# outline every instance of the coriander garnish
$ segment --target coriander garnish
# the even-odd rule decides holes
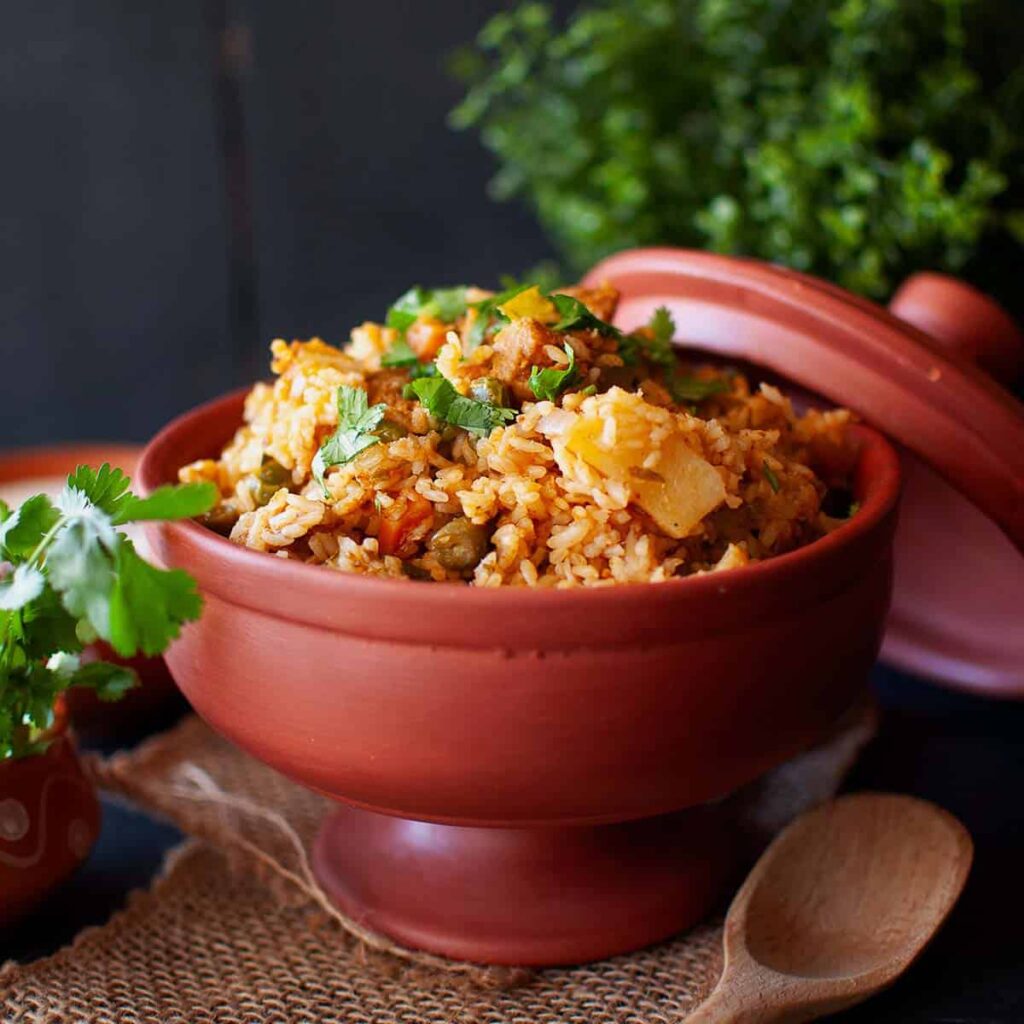
[[[677,404],[696,403],[700,402],[715,394],[731,391],[729,382],[721,378],[701,378],[680,374],[669,376],[667,384],[672,395]]]
[[[551,327],[556,331],[583,330],[592,330],[609,337],[620,339],[624,336],[619,329],[597,317],[580,300],[570,296],[556,293],[550,296],[551,301],[555,304],[561,319]]]
[[[560,394],[574,383],[578,375],[575,352],[570,344],[566,343],[564,348],[569,360],[566,369],[532,367],[531,374],[528,382],[531,389],[538,399],[554,401]]]
[[[453,323],[467,311],[466,286],[457,286],[449,288],[427,289],[417,286],[410,289],[396,300],[388,310],[386,318],[387,326],[396,329],[403,338],[409,327],[418,319],[435,318],[446,324]]]
[[[362,451],[380,442],[380,438],[371,432],[380,424],[387,411],[387,404],[380,403],[370,407],[366,392],[360,388],[341,385],[337,393],[338,424],[334,433],[325,440],[313,460],[310,471],[323,490],[326,497],[330,495],[324,479],[327,469],[332,466],[346,464]]]
[[[472,304],[468,307],[474,311],[474,316],[463,341],[464,348],[467,353],[478,347],[497,326],[508,322],[508,318],[501,313],[499,307],[532,286],[528,284],[513,286],[495,295]]]
[[[482,436],[489,434],[494,428],[514,419],[516,414],[515,410],[499,406],[489,402],[478,401],[459,394],[451,383],[443,376],[415,379],[409,386],[424,407],[437,419]]]

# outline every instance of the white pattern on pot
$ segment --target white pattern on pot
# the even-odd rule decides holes
[[[83,779],[70,774],[50,776],[45,780],[40,798],[38,839],[35,850],[25,855],[19,855],[0,849],[0,864],[14,868],[29,868],[38,863],[42,858],[46,849],[46,810],[50,791],[55,783],[65,782],[84,792],[89,793],[89,788]],[[0,810],[9,805],[16,805],[20,810],[20,814],[13,812],[11,819],[21,829],[24,816],[25,827],[18,837],[23,837],[28,831],[29,816],[23,804],[13,799],[9,799],[0,804]],[[11,839],[2,831],[4,827],[0,821],[0,838],[12,842],[17,840]],[[86,853],[89,845],[88,827],[83,820],[86,838]]]
[[[21,802],[12,798],[0,801],[0,841],[15,842],[23,838],[29,830],[30,820],[27,810]]]

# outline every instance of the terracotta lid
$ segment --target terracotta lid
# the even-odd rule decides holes
[[[1024,631],[1010,628],[1024,600],[1024,531],[1024,406],[992,377],[1009,383],[1024,367],[1024,339],[1011,318],[996,303],[968,285],[940,274],[917,274],[899,290],[889,311],[815,278],[759,262],[685,250],[645,249],[624,252],[599,263],[585,278],[586,283],[611,282],[623,292],[618,319],[627,328],[645,321],[659,304],[669,306],[688,344],[731,358],[747,359],[856,412],[902,444],[908,452],[907,493],[897,551],[897,576],[893,614],[884,652],[899,666],[949,683],[1003,695],[1024,696]]]

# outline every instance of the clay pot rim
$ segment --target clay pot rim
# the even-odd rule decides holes
[[[271,554],[247,549],[193,521],[150,524],[178,545],[200,555],[206,564],[220,563],[246,575],[245,586],[266,587],[263,601],[238,594],[238,588],[232,588],[232,602],[265,609],[275,616],[281,615],[266,601],[276,583],[306,584],[312,597],[386,603],[391,597],[407,601],[412,594],[425,612],[510,612],[528,605],[534,610],[612,611],[622,602],[671,602],[686,594],[687,601],[722,593],[724,581],[732,593],[747,587],[784,586],[794,571],[821,560],[823,565],[869,534],[885,526],[899,499],[901,483],[900,457],[890,442],[878,431],[861,423],[851,427],[862,446],[855,477],[855,495],[862,505],[855,516],[824,537],[789,552],[722,573],[685,577],[652,584],[623,584],[600,587],[545,588],[508,587],[480,588],[463,585],[417,585],[417,581],[395,580],[326,570],[321,566],[275,558]],[[204,420],[217,421],[234,404],[240,409],[248,386],[210,400],[175,418],[147,444],[138,463],[137,476],[139,490],[146,494],[172,480],[162,471],[182,435],[191,435]],[[870,478],[862,470],[868,452],[878,466]]]

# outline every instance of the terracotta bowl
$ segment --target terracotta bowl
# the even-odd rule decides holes
[[[54,739],[44,754],[13,760],[0,760],[0,928],[10,925],[30,910],[69,876],[88,855],[99,834],[100,810],[94,788],[84,775],[72,739],[68,733],[66,713],[62,705],[50,734]]]
[[[194,573],[206,599],[205,611],[166,655],[172,674],[190,702],[213,727],[270,766],[341,803],[318,840],[315,869],[333,900],[361,922],[419,947],[478,961],[537,964],[583,961],[647,944],[689,925],[707,911],[733,867],[727,821],[710,804],[825,736],[862,688],[878,650],[891,588],[891,549],[899,487],[898,456],[882,435],[862,427],[855,490],[863,508],[849,524],[802,550],[732,572],[659,584],[572,591],[485,590],[345,575],[243,549],[192,522],[146,526],[156,558]],[[241,423],[241,391],[189,412],[161,431],[144,452],[138,473],[146,491],[175,479],[179,465],[217,452]]]
[[[141,685],[117,702],[101,702],[89,690],[73,690],[67,696],[67,703],[78,735],[87,741],[122,740],[164,722],[181,708],[182,702],[162,658],[145,658],[121,659],[106,644],[90,645],[82,655],[85,660],[122,661],[138,672]],[[96,467],[106,461],[133,476],[141,451],[140,447],[99,442],[90,444],[72,444],[0,453],[0,498],[12,493],[11,488],[35,493],[60,489],[64,478],[81,463]]]

